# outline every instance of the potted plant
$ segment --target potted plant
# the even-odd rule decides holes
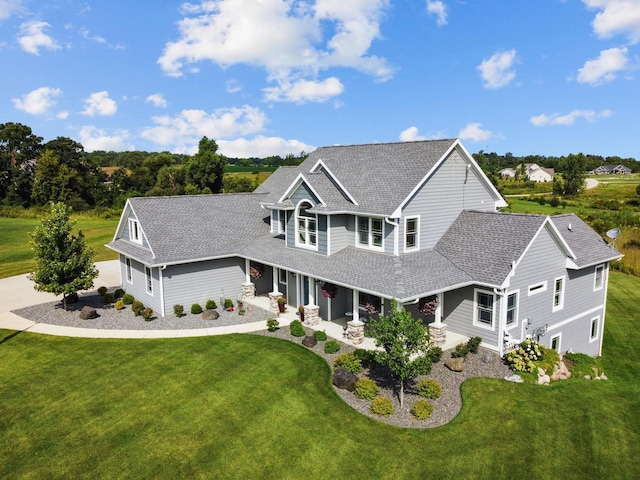
[[[298,307],[298,312],[300,319],[301,322],[304,322],[304,305],[303,307],[302,305]]]
[[[283,313],[285,312],[286,304],[287,301],[285,297],[279,297],[277,300],[278,307],[279,309],[279,313]]]

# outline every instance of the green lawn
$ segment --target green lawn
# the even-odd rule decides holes
[[[0,258],[0,278],[3,278],[31,271],[35,264],[29,242],[29,235],[38,223],[38,219],[25,217],[17,218],[0,217]],[[118,258],[116,253],[103,246],[112,239],[119,219],[105,219],[85,217],[80,217],[75,226],[76,230],[81,230],[85,236],[87,243],[95,249],[96,253],[95,261],[111,260]]]
[[[158,340],[103,340],[60,338],[0,330],[0,478],[430,478],[520,478],[533,479],[640,478],[640,467],[634,459],[640,448],[640,363],[635,356],[640,339],[637,301],[640,279],[612,272],[603,364],[610,381],[571,380],[543,387],[476,378],[463,384],[464,408],[451,424],[436,429],[412,430],[391,427],[361,415],[343,403],[330,386],[330,369],[321,358],[293,343],[252,335]]]

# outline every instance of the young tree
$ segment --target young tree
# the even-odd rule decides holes
[[[565,195],[578,195],[583,189],[586,176],[586,160],[584,154],[580,153],[578,154],[571,154],[561,160],[560,167],[563,173],[563,191]]]
[[[91,288],[94,279],[100,274],[93,263],[94,251],[86,245],[82,231],[75,235],[71,234],[75,222],[70,220],[71,209],[63,203],[51,204],[50,213],[42,219],[40,223],[30,235],[32,248],[36,259],[35,271],[29,274],[29,279],[35,282],[34,288],[39,291],[49,292],[58,295],[63,294],[63,306],[67,311],[67,295]]]
[[[391,313],[387,316],[380,316],[377,320],[373,318],[370,324],[378,347],[382,347],[383,351],[376,351],[376,360],[390,369],[399,381],[400,391],[399,397],[401,407],[403,407],[404,395],[404,383],[409,379],[419,375],[428,374],[431,370],[431,361],[428,354],[431,347],[429,335],[421,321],[413,318],[411,314],[404,309],[398,310],[396,300],[391,300]]]

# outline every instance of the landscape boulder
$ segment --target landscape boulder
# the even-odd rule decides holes
[[[550,382],[550,377],[546,372],[545,370],[540,367],[538,367],[538,377],[537,384],[540,385],[548,385]]]
[[[304,336],[306,337],[302,340],[302,344],[305,346],[309,348],[313,348],[317,343],[317,340],[312,336]]]
[[[462,372],[463,370],[464,361],[464,357],[450,357],[445,360],[445,366],[451,370],[457,372]]]
[[[334,371],[332,382],[338,388],[350,391],[354,391],[354,386],[357,379],[357,376],[349,371],[343,367],[340,367]]]
[[[90,306],[84,306],[81,310],[79,316],[79,318],[85,320],[94,319],[98,317],[99,316],[95,308]]]
[[[215,320],[219,318],[219,313],[218,311],[213,309],[209,309],[202,312],[202,319],[205,320]]]

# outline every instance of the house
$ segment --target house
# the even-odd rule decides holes
[[[555,173],[554,169],[542,167],[534,163],[528,163],[524,164],[520,164],[514,168],[506,168],[499,171],[500,176],[503,178],[515,178],[518,172],[519,172],[530,181],[539,182],[544,182],[553,181]]]
[[[312,325],[322,320],[345,325],[349,339],[358,340],[369,317],[390,312],[392,298],[428,325],[433,341],[442,345],[448,336],[481,336],[483,345],[500,353],[516,340],[531,336],[560,352],[573,351],[596,355],[601,353],[609,264],[622,256],[575,215],[546,216],[500,213],[505,201],[458,139],[327,147],[317,149],[298,167],[280,167],[254,193],[163,197],[130,198],[125,205],[117,230],[108,247],[119,253],[123,288],[164,317],[178,304],[204,303],[207,298],[242,298],[249,302],[268,296],[270,308],[277,313],[277,298],[284,296],[291,307],[304,307],[306,322]]]
[[[622,174],[627,175],[632,173],[632,170],[624,165],[618,164],[620,165],[604,165],[600,166],[593,170],[588,173],[592,174]]]

